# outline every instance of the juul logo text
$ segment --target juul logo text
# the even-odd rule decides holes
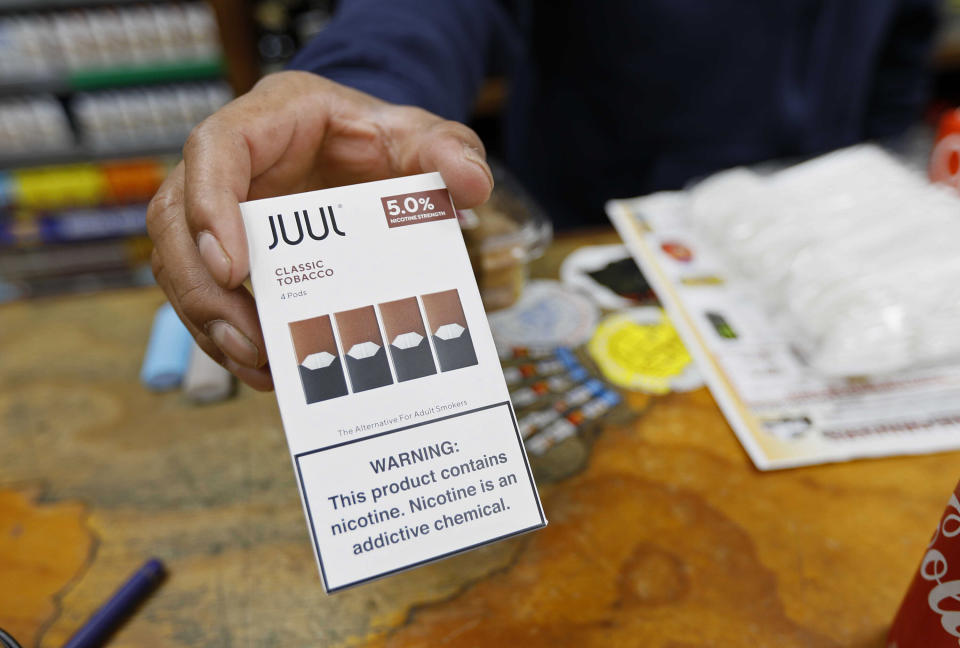
[[[332,205],[325,208],[321,207],[319,211],[320,226],[315,230],[315,223],[311,223],[311,217],[307,210],[294,212],[295,230],[284,223],[283,214],[271,215],[269,219],[272,237],[272,241],[268,249],[274,249],[282,239],[288,245],[295,246],[302,242],[306,236],[317,241],[321,241],[327,238],[331,231],[340,236],[347,236],[338,227]]]

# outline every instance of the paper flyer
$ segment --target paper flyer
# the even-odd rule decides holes
[[[320,572],[326,591],[332,592],[546,525],[496,351],[450,197],[439,174],[434,173],[249,202],[241,205],[250,251],[251,275],[281,415]]]
[[[688,196],[679,192],[663,192],[636,199],[609,201],[606,211],[649,282],[651,283],[699,368],[716,401],[757,468],[764,470],[871,457],[960,449],[960,364],[948,364],[875,377],[850,378],[822,377],[805,364],[762,307],[757,292],[727,269],[695,233],[688,218]]]

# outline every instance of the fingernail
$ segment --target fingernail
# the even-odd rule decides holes
[[[198,250],[203,262],[214,279],[218,284],[225,285],[230,281],[231,267],[231,261],[215,236],[208,231],[204,231],[199,234],[197,241]]]
[[[494,184],[494,182],[491,171],[483,156],[479,150],[469,145],[465,144],[464,147],[464,156],[470,161],[478,165],[484,172],[488,178],[488,179],[492,188]]]
[[[206,332],[220,350],[237,363],[244,366],[254,368],[259,367],[259,352],[256,346],[244,335],[228,322],[221,320],[216,320],[207,325]]]

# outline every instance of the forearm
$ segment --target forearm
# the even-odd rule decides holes
[[[496,0],[344,0],[331,23],[293,59],[290,67],[313,72],[394,103],[416,105],[446,118],[462,121],[468,118],[477,91],[487,74],[493,60],[516,47],[517,35],[507,11]]]

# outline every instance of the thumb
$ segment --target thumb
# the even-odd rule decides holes
[[[475,207],[485,202],[489,197],[494,185],[492,173],[486,161],[484,147],[480,139],[474,131],[461,123],[444,120],[429,113],[415,109],[403,109],[403,112],[414,110],[419,113],[418,127],[410,128],[410,115],[406,116],[408,120],[400,132],[398,151],[401,157],[400,165],[405,173],[419,173],[436,171],[441,174],[450,192],[456,207],[464,209]]]

